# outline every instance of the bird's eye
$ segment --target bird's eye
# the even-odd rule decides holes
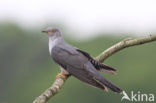
[[[52,32],[54,33],[55,31],[53,28]]]

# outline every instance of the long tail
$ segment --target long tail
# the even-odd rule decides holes
[[[110,82],[102,76],[98,76],[98,77],[93,78],[102,85],[107,87],[113,91],[119,93],[123,92],[122,91],[121,89],[112,83]]]

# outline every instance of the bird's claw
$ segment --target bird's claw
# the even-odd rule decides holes
[[[64,80],[66,80],[67,77],[66,74],[60,73],[56,76],[56,79],[61,78]]]

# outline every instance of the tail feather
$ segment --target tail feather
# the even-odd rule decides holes
[[[84,64],[86,65],[84,66],[86,71],[90,74],[87,75],[90,75],[90,79],[91,78],[100,84],[104,87],[106,87],[115,92],[120,93],[123,91],[118,87],[112,83],[110,82],[101,75],[100,74],[94,67],[91,63],[92,62],[88,62]],[[98,87],[97,85],[96,87]]]
[[[117,70],[107,65],[100,63],[99,64],[99,68],[112,71],[117,72]]]
[[[113,91],[119,93],[123,92],[122,91],[121,89],[110,82],[104,78],[103,78],[98,82],[100,82]]]
[[[112,83],[108,81],[108,80],[101,76],[100,78],[94,78],[97,82],[98,80],[100,84],[102,84],[110,89],[115,92],[120,93],[123,91],[118,87]]]
[[[116,71],[106,70],[102,68],[100,68],[99,71],[102,72],[110,74],[116,74]]]

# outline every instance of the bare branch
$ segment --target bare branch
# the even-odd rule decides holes
[[[66,78],[62,78],[60,75],[55,81],[52,86],[51,86],[43,93],[32,102],[35,103],[45,103],[52,97],[59,92],[64,83],[67,78],[67,75]]]
[[[95,58],[98,60],[101,62],[102,62],[112,55],[121,50],[125,48],[137,45],[139,45],[150,42],[155,41],[156,41],[156,35],[149,35],[149,36],[141,38],[133,39],[129,38],[122,41],[112,46],[103,52],[98,56]],[[35,99],[33,103],[45,103],[52,97],[59,92],[64,83],[67,79],[68,78],[66,75],[66,78],[64,78],[60,76],[60,77],[57,78],[51,87],[47,89],[47,90],[38,97]]]
[[[95,58],[98,60],[101,62],[102,62],[109,57],[119,51],[125,48],[137,45],[139,45],[150,42],[155,41],[156,41],[156,35],[149,35],[149,36],[141,38],[134,39],[130,38],[128,38],[112,46],[103,52],[98,56]]]

